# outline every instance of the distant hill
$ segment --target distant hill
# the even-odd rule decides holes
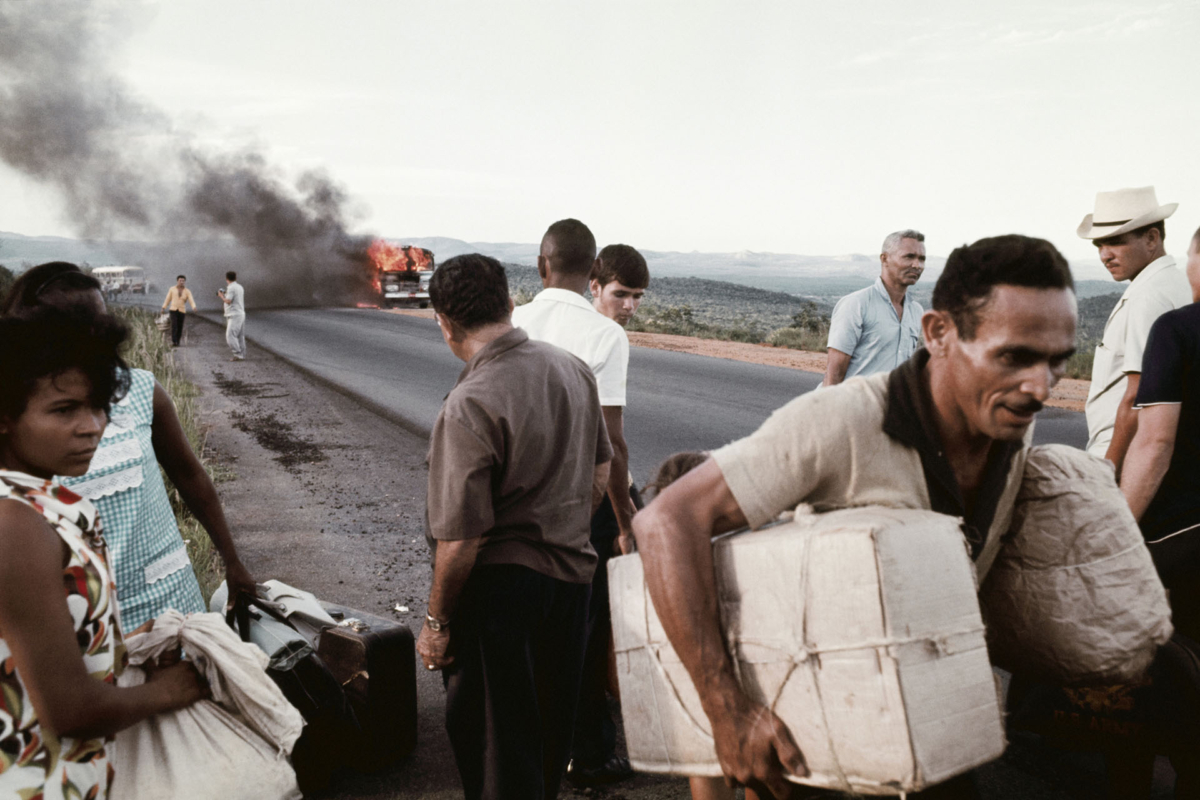
[[[813,256],[745,251],[733,253],[709,253],[642,250],[654,278],[677,277],[693,277],[728,282],[817,299],[834,299],[871,284],[879,274],[879,257],[860,254],[832,256]],[[538,244],[472,242],[444,237],[408,237],[399,241],[432,249],[438,262],[460,254],[479,252],[506,263],[535,266],[538,252]],[[1082,298],[1111,293],[1114,289],[1113,281],[1091,277],[1104,272],[1097,262],[1071,264],[1077,280],[1077,294]],[[918,286],[928,293],[944,267],[945,257],[934,256],[929,259],[926,272]]]
[[[788,326],[809,301],[791,294],[766,290],[729,282],[698,278],[663,277],[655,279],[646,300],[646,308],[691,307],[695,320],[704,324],[729,328],[756,328],[765,334],[777,328]],[[511,291],[519,303],[526,301],[543,288],[535,267],[505,262]],[[818,312],[827,315],[832,311],[833,302],[816,300]]]
[[[696,278],[724,282],[831,303],[841,296],[870,285],[878,275],[878,257],[859,254],[824,256],[751,252],[721,253],[679,252],[643,250],[654,279],[653,295],[667,289],[663,279]],[[0,232],[0,263],[19,273],[24,267],[52,260],[64,260],[96,266],[129,263],[154,268],[157,251],[155,245],[130,241],[104,242]],[[447,237],[410,237],[397,240],[432,250],[438,262],[463,253],[480,252],[509,264],[535,267],[538,244],[473,242]],[[1123,284],[1086,278],[1102,270],[1097,263],[1072,265],[1078,278],[1076,291],[1081,299],[1123,291]],[[918,299],[925,304],[946,259],[931,256],[925,275],[914,291]]]
[[[121,263],[114,248],[106,243],[50,236],[26,236],[16,233],[0,232],[0,263],[15,271],[22,271],[26,267],[49,261],[61,260],[76,263],[86,262],[94,266],[117,264]]]

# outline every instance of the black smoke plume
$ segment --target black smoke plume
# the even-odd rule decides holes
[[[292,182],[257,151],[220,152],[200,146],[186,132],[177,130],[166,114],[136,99],[110,66],[115,46],[144,5],[114,0],[0,0],[0,158],[17,170],[57,189],[78,236],[111,241],[115,249],[146,268],[164,289],[178,271],[187,273],[198,290],[216,289],[226,269],[237,270],[251,306],[336,305],[367,299],[372,276],[365,250],[371,238],[348,234],[348,199],[343,189],[322,172],[309,171]]]

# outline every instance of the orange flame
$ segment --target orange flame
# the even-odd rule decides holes
[[[433,254],[428,250],[413,246],[395,244],[383,239],[375,239],[366,252],[378,271],[382,272],[399,271],[431,271],[433,267]]]

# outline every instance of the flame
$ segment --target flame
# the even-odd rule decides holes
[[[432,251],[413,246],[395,244],[383,239],[375,239],[367,250],[367,254],[379,272],[400,271],[431,271],[434,265]]]

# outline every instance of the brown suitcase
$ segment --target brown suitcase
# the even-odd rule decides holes
[[[368,771],[380,770],[397,762],[413,751],[417,741],[416,655],[413,635],[407,627],[397,622],[338,605],[322,602],[323,607],[341,624],[322,631],[316,653],[342,686],[365,734],[365,745],[354,767]]]

